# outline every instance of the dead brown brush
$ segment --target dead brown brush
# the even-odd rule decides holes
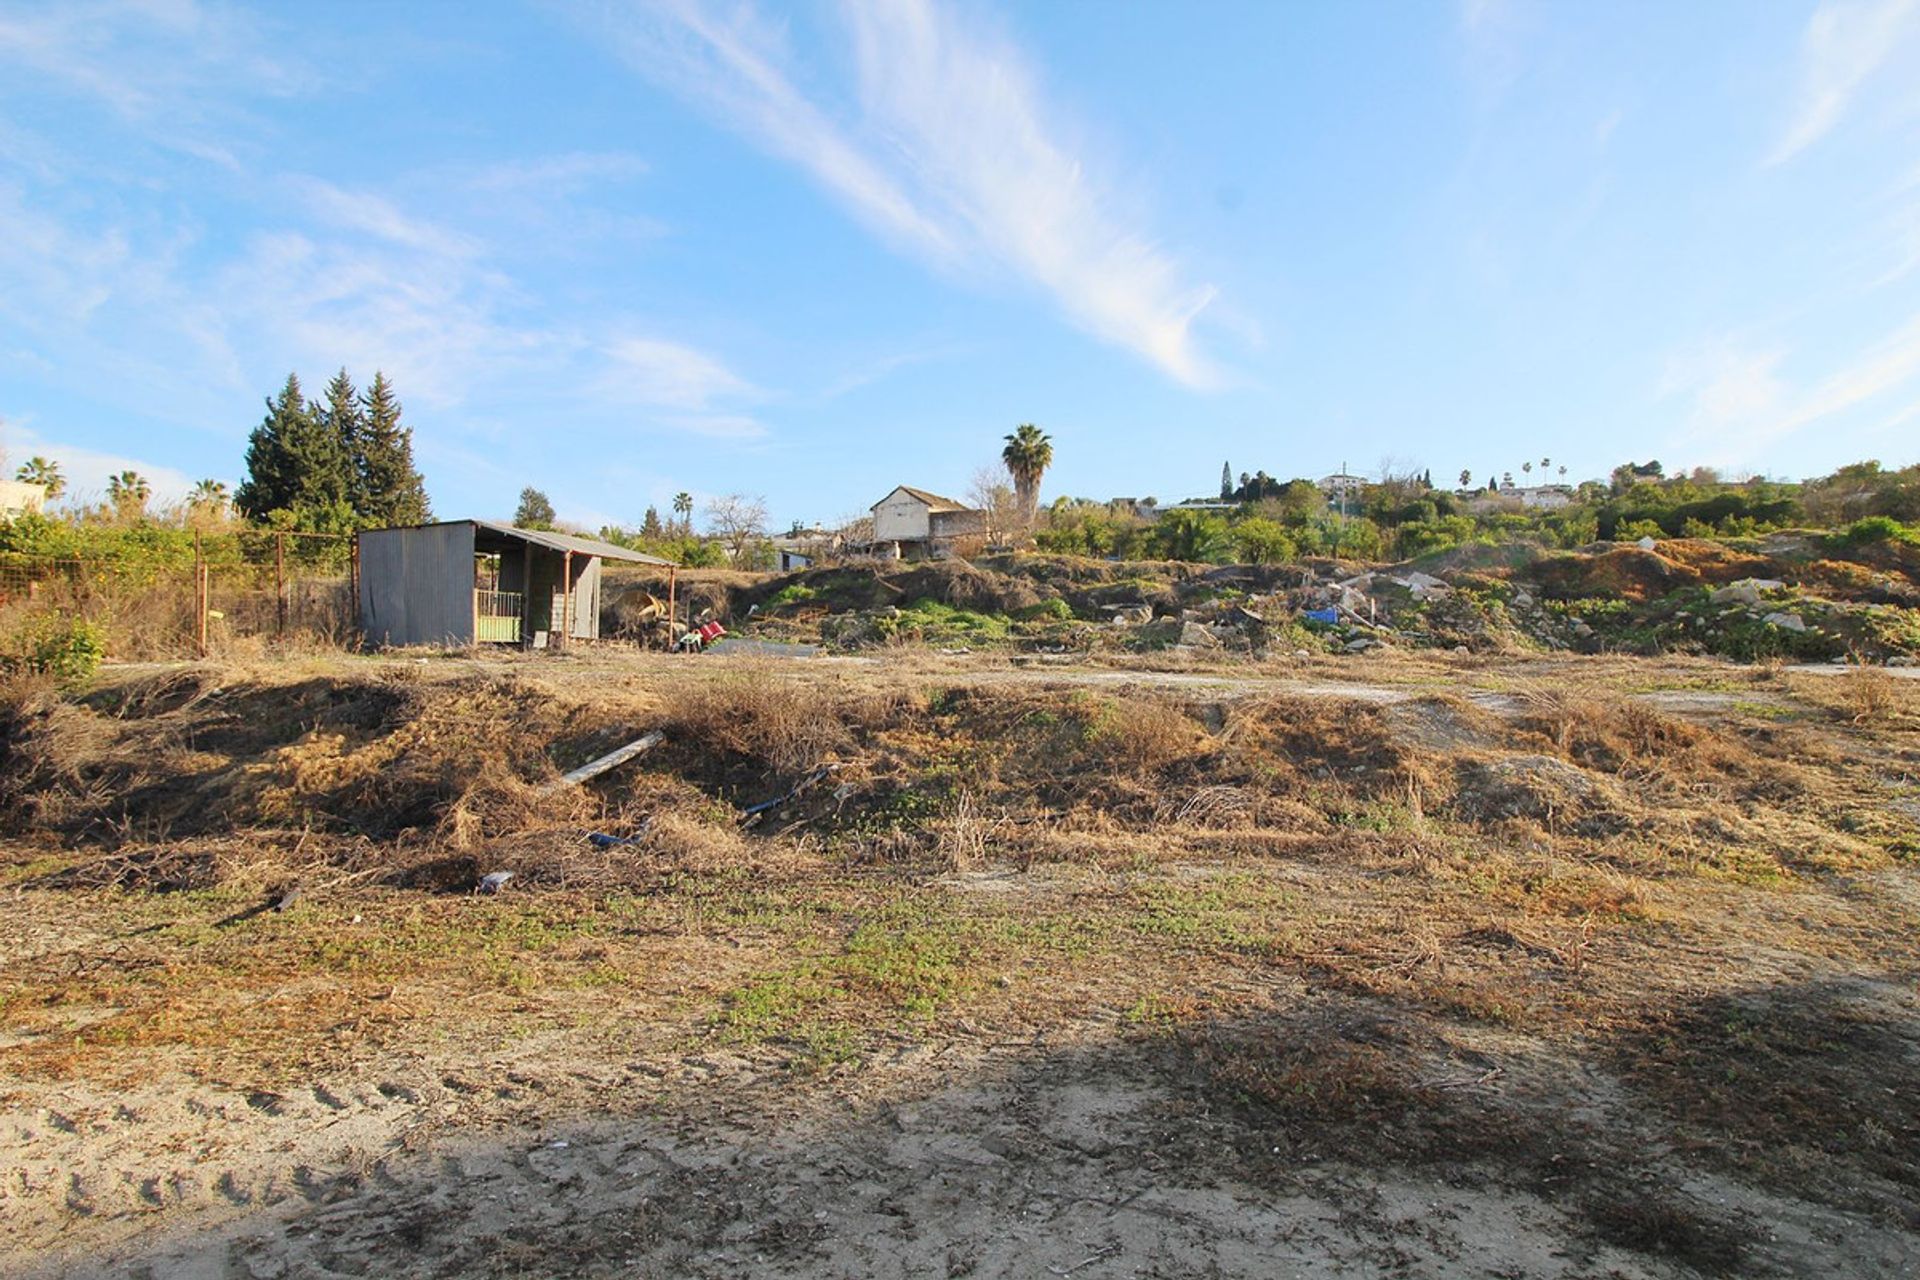
[[[661,724],[680,751],[726,754],[754,762],[782,775],[804,774],[853,747],[855,730],[884,717],[896,702],[883,693],[870,693],[851,687],[826,687],[794,680],[772,666],[750,665],[715,679],[682,685],[669,692]]]
[[[1883,667],[1868,663],[1857,662],[1849,665],[1843,674],[1828,676],[1795,676],[1788,685],[1796,696],[1841,715],[1853,724],[1889,728],[1920,723],[1920,681],[1898,678]]]

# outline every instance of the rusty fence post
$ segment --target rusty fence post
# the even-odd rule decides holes
[[[201,533],[196,529],[194,541],[195,558],[194,571],[196,606],[196,644],[198,656],[203,659],[208,656],[208,641],[207,637],[210,583],[204,554]]]

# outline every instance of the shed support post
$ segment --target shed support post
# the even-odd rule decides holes
[[[573,589],[572,574],[573,552],[569,550],[563,553],[561,628],[561,648],[569,648],[571,644],[571,628],[573,608]]]
[[[679,637],[676,609],[677,565],[669,569],[669,598],[667,604],[667,618],[669,625],[669,649]]]
[[[522,542],[523,567],[522,571],[521,592],[522,601],[521,642],[523,650],[531,650],[534,643],[531,610],[534,589],[532,543]]]

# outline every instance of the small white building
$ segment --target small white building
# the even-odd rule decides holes
[[[1554,510],[1565,508],[1574,502],[1575,492],[1570,485],[1544,485],[1533,487],[1520,487],[1501,491],[1502,495],[1519,501],[1522,506],[1529,509]]]
[[[39,514],[43,511],[46,497],[46,486],[22,481],[0,481],[0,519],[11,520],[27,514]]]
[[[778,559],[778,570],[784,574],[811,567],[820,560],[842,553],[846,540],[838,533],[816,527],[812,529],[798,529],[785,535],[773,537],[770,541]]]
[[[1343,497],[1358,498],[1368,483],[1365,478],[1342,471],[1322,477],[1316,486],[1331,500],[1338,500]]]
[[[986,530],[985,513],[948,498],[902,484],[872,506],[873,526],[872,536],[875,545],[896,544],[902,557],[941,557],[951,554],[953,543],[960,538],[985,536]]]

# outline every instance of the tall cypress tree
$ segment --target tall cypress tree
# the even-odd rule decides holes
[[[413,462],[411,430],[401,424],[402,407],[390,381],[379,371],[363,398],[355,456],[358,496],[354,506],[364,522],[378,528],[422,524],[433,518],[423,479]]]
[[[281,393],[266,400],[267,415],[250,435],[246,456],[247,477],[235,491],[234,507],[252,519],[264,519],[270,512],[293,507],[298,480],[289,442],[301,436],[300,421],[308,412],[297,374],[290,373]]]

